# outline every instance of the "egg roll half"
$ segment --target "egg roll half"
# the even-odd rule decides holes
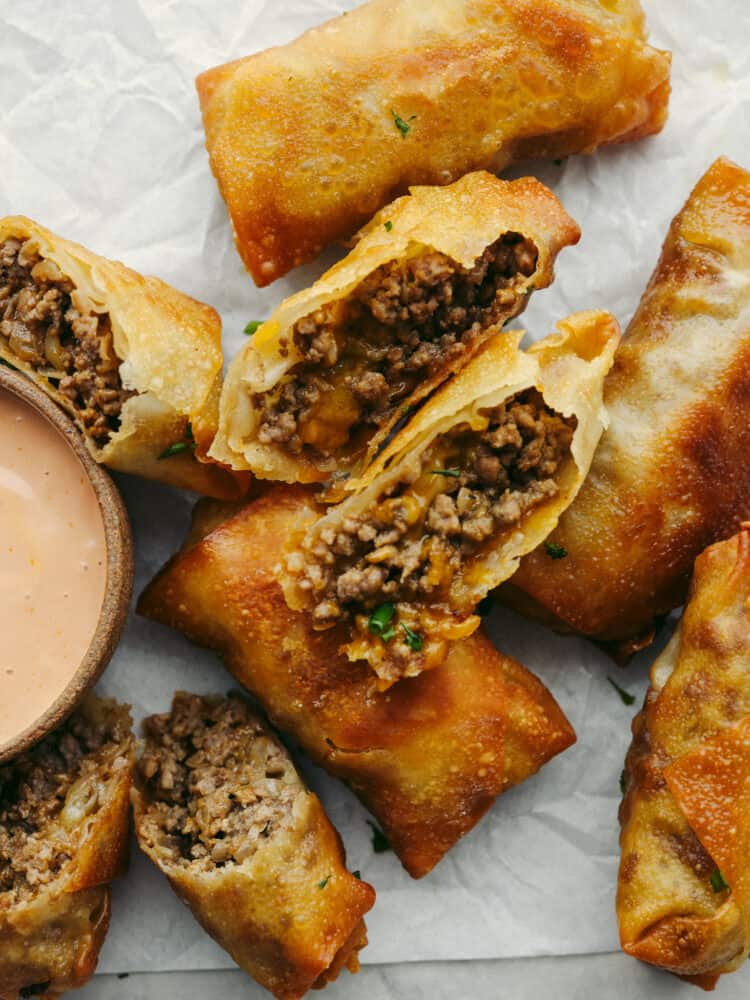
[[[221,322],[214,309],[194,300],[153,277],[146,277],[58,236],[26,217],[0,218],[0,358],[29,376],[74,418],[94,458],[113,469],[136,474],[211,496],[226,498],[241,495],[247,484],[242,478],[205,459],[217,428],[222,371]]]
[[[69,990],[82,986],[93,975],[110,920],[110,881],[122,873],[127,861],[129,798],[135,751],[128,708],[90,696],[68,721],[36,746],[0,768],[0,1000],[14,1000],[33,996],[53,1000]]]
[[[363,916],[374,904],[374,889],[346,870],[343,846],[316,796],[307,790],[284,747],[242,697],[236,694],[223,698],[177,693],[169,713],[152,716],[144,722],[145,746],[137,767],[133,797],[136,831],[141,848],[162,871],[201,924],[249,975],[281,1000],[297,1000],[310,989],[322,987],[346,967],[355,973],[359,968],[357,953],[368,942]]]
[[[257,284],[265,285],[314,256],[327,244],[350,236],[373,214],[413,184],[446,184],[480,167],[497,172],[511,163],[530,158],[559,158],[658,132],[666,120],[671,56],[647,45],[643,11],[636,0],[372,0],[289,43],[209,70],[196,79],[211,166],[228,207],[239,252]]]
[[[547,187],[530,177],[508,183],[478,171],[445,188],[417,187],[375,217],[350,253],[311,287],[285,300],[232,361],[222,395],[219,433],[210,454],[235,468],[252,470],[258,477],[314,483],[352,470],[369,450],[370,455],[403,415],[406,402],[413,407],[446,377],[461,368],[493,330],[523,310],[533,289],[550,285],[556,256],[563,247],[578,242],[580,230]]]
[[[367,659],[384,688],[403,676],[413,676],[442,662],[450,641],[470,634],[479,626],[476,604],[514,572],[521,557],[545,540],[582,485],[606,421],[601,389],[619,339],[618,323],[607,313],[579,313],[559,324],[558,331],[524,351],[518,349],[523,331],[500,334],[485,343],[466,367],[429,399],[367,469],[353,494],[310,525],[300,524],[287,545],[282,582],[290,608],[311,612],[314,628],[324,629],[343,622],[352,634],[344,649],[351,660]]]
[[[623,948],[629,954],[711,988],[720,974],[736,970],[750,954],[750,528],[748,524],[740,534],[710,548],[697,559],[688,605],[674,638],[653,666],[645,708],[633,724],[634,739],[625,769],[626,794],[621,808],[622,854],[618,885],[617,911]]]
[[[651,641],[658,621],[684,602],[694,561],[707,546],[732,535],[750,514],[750,333],[750,173],[721,158],[706,173],[673,223],[656,270],[618,350],[603,393],[611,421],[598,448],[587,480],[550,540],[566,557],[552,561],[543,547],[526,557],[504,594],[505,602],[562,630],[580,632],[600,642],[621,659]]]
[[[377,692],[372,673],[365,664],[351,664],[339,651],[342,630],[314,631],[307,615],[288,609],[275,573],[284,540],[300,518],[307,516],[314,501],[303,489],[278,486],[174,558],[140,597],[139,612],[181,630],[195,642],[222,652],[228,669],[261,703],[274,725],[292,737],[315,763],[347,783],[374,815],[407,871],[414,877],[425,876],[462,835],[473,828],[500,793],[525,780],[575,741],[575,734],[547,689],[520,665],[498,652],[480,631],[453,646],[442,667],[395,685],[386,693]],[[200,512],[192,539],[200,536]]]

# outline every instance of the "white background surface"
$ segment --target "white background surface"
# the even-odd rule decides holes
[[[141,271],[154,273],[220,309],[228,357],[239,346],[246,321],[263,318],[280,298],[316,278],[336,253],[259,293],[245,273],[231,243],[228,220],[208,167],[193,78],[201,69],[294,37],[299,31],[355,4],[347,0],[51,0],[0,1],[0,214],[21,212]],[[608,674],[642,698],[649,654],[620,676],[603,655],[581,641],[554,636],[500,611],[490,625],[498,645],[543,677],[578,731],[579,743],[524,786],[503,797],[485,821],[424,881],[411,882],[392,855],[373,856],[363,809],[342,786],[304,766],[346,842],[349,860],[379,890],[364,961],[378,963],[455,962],[366,971],[359,979],[344,978],[329,997],[532,997],[667,997],[691,995],[691,988],[619,956],[457,964],[460,959],[510,959],[612,952],[618,945],[613,909],[617,859],[618,780],[635,708],[625,708],[607,682]],[[556,191],[585,232],[580,247],[563,252],[554,289],[536,295],[522,322],[538,337],[571,310],[606,307],[627,323],[659,253],[668,223],[710,161],[723,152],[750,167],[750,6],[743,0],[645,0],[654,42],[675,52],[672,116],[664,133],[656,139],[533,170]],[[109,973],[227,968],[232,963],[199,929],[143,857],[134,852],[131,874],[115,891],[113,924],[99,967]],[[226,690],[232,683],[212,654],[192,649],[179,635],[133,617],[103,684],[105,690],[133,703],[136,715],[165,709],[173,690]],[[179,543],[188,519],[190,498],[161,487],[121,478],[136,537],[138,591]],[[81,996],[98,998],[207,997],[262,996],[243,976],[98,978]],[[729,1000],[750,986],[746,971],[722,982],[719,993]]]

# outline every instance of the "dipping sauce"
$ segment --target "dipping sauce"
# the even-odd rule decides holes
[[[75,452],[52,424],[32,407],[8,391],[0,390],[0,746],[18,736],[44,714],[62,693],[80,665],[96,630],[106,588],[106,546],[103,520],[94,490]]]

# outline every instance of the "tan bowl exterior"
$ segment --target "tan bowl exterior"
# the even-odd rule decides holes
[[[133,547],[128,517],[119,491],[106,471],[92,458],[80,433],[70,418],[38,387],[24,376],[0,365],[0,389],[12,393],[30,405],[53,425],[67,442],[83,466],[95,492],[103,519],[107,558],[107,572],[104,598],[97,626],[85,656],[62,694],[35,722],[16,737],[0,746],[0,763],[7,761],[35,744],[64,721],[99,678],[110,660],[118,644],[126,620],[133,588]]]

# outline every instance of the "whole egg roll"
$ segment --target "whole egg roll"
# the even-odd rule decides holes
[[[85,984],[93,974],[110,921],[110,881],[122,873],[127,861],[129,798],[135,751],[128,708],[90,696],[62,727],[0,769],[0,1000],[16,1000],[30,996],[52,999]]]
[[[247,480],[205,459],[217,428],[222,371],[221,322],[214,309],[179,292],[154,277],[146,277],[60,237],[24,216],[0,218],[0,359],[28,375],[75,419],[94,458],[115,470],[133,473],[211,496],[229,498],[243,494]]]
[[[354,973],[359,970],[358,951],[368,942],[363,916],[374,905],[375,890],[346,869],[343,845],[317,797],[306,788],[284,747],[242,697],[235,694],[225,698],[176,693],[170,712],[145,719],[145,748],[138,763],[132,796],[139,846],[161,870],[207,932],[230,953],[240,967],[280,1000],[296,1000],[313,988],[322,988],[345,967]]]
[[[239,254],[258,285],[266,285],[299,264],[314,258],[325,245],[350,236],[374,213],[413,184],[445,184],[479,168],[496,171],[529,157],[556,159],[659,132],[666,120],[671,56],[648,45],[639,0],[372,0],[290,43],[206,71],[196,79],[211,166],[229,210]]]
[[[292,737],[315,763],[347,783],[374,815],[407,871],[414,877],[424,877],[463,835],[473,828],[502,792],[523,781],[575,741],[575,734],[547,689],[520,665],[498,652],[480,631],[452,647],[444,665],[419,677],[398,682],[387,693],[377,692],[368,666],[351,663],[339,653],[341,630],[314,632],[307,615],[288,609],[276,573],[284,540],[298,520],[307,516],[316,501],[303,489],[278,486],[200,540],[200,511],[191,547],[176,556],[146,590],[139,602],[139,612],[183,631],[192,641],[218,650],[236,679],[256,697],[275,726]]]
[[[718,975],[736,970],[750,954],[750,524],[740,534],[708,549],[697,559],[690,595],[681,624],[667,649],[654,663],[644,710],[633,723],[634,740],[626,762],[617,907],[622,944],[627,953],[712,989]]]
[[[747,389],[750,372],[750,173],[722,158],[708,170],[671,226],[658,266],[618,350],[603,392],[610,422],[594,458],[588,478],[550,540],[563,558],[551,559],[543,547],[527,557],[503,594],[505,602],[562,630],[579,632],[601,643],[621,659],[650,642],[660,619],[684,602],[694,561],[706,546],[732,535],[750,512],[750,394]]]
[[[544,541],[580,488],[607,420],[601,390],[619,339],[619,327],[608,313],[578,313],[559,324],[558,331],[522,352],[519,346],[523,331],[500,334],[485,342],[468,365],[444,385],[414,415],[352,487],[352,494],[309,525],[301,521],[287,544],[281,582],[290,608],[311,612],[314,629],[326,629],[343,622],[352,636],[343,648],[350,660],[368,660],[384,689],[402,676],[412,676],[442,663],[450,642],[470,634],[480,625],[475,605],[515,572],[521,557]]]
[[[506,183],[484,172],[476,172],[447,187],[416,187],[373,219],[350,254],[311,287],[285,300],[232,361],[222,395],[219,433],[210,454],[237,469],[249,469],[261,478],[315,483],[349,472],[377,447],[403,415],[406,402],[412,408],[450,374],[458,370],[495,330],[524,309],[533,290],[549,286],[559,250],[578,241],[581,232],[554,195],[532,177]]]

